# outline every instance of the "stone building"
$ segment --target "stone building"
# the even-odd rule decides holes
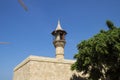
[[[56,58],[43,57],[37,56],[30,56],[27,58],[22,62],[14,68],[14,73],[13,80],[84,80],[79,76],[81,75],[79,72],[79,74],[74,71],[71,71],[71,65],[75,62],[74,60],[70,60],[64,59],[64,47],[66,42],[65,37],[65,35],[68,33],[64,30],[63,30],[61,26],[59,20],[58,23],[57,27],[52,33],[53,37],[54,35],[54,39],[53,43],[56,50]]]

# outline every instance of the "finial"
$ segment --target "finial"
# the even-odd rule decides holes
[[[60,20],[58,20],[58,24],[60,24]]]
[[[58,20],[58,24],[56,30],[62,30],[60,23],[60,20]]]

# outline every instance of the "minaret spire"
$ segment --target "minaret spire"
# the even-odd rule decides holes
[[[60,20],[58,20],[58,24],[56,30],[62,30],[62,28],[60,24]]]
[[[60,24],[60,21],[58,19],[58,24],[56,29],[52,32],[52,34],[55,38],[53,42],[54,46],[56,49],[56,59],[64,59],[64,47],[66,43],[65,39],[65,35],[68,33],[64,30],[63,30]]]

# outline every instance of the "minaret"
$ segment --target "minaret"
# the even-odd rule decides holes
[[[64,47],[66,43],[65,38],[65,34],[66,36],[67,32],[61,28],[60,21],[58,21],[58,24],[56,30],[55,29],[52,33],[52,35],[55,37],[53,42],[55,49],[56,47],[56,59],[64,59]]]

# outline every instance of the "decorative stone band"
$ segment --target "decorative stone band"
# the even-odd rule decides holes
[[[56,47],[62,47],[63,47],[63,49],[66,43],[66,41],[64,40],[56,40],[58,41],[54,41],[53,43],[56,49]]]

